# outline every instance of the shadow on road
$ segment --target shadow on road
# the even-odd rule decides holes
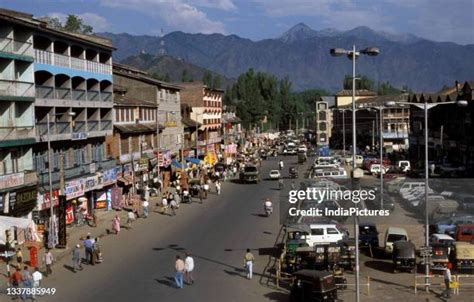
[[[272,292],[264,295],[269,301],[290,301],[288,293],[280,292]]]
[[[365,266],[382,272],[389,273],[393,273],[393,267],[391,263],[390,262],[382,261],[366,261],[365,264]]]
[[[265,214],[257,213],[259,214],[255,213],[252,213],[251,215],[264,218],[267,218],[267,215]]]
[[[246,278],[245,274],[245,270],[241,269],[239,269],[235,268],[234,271],[224,269],[223,271],[227,274],[231,276],[236,277]]]
[[[172,277],[165,277],[165,279],[153,279],[160,284],[168,286],[174,288],[176,288],[176,284],[174,278]]]
[[[72,272],[74,272],[74,268],[72,266],[68,265],[64,264],[66,265],[63,265],[64,268]]]

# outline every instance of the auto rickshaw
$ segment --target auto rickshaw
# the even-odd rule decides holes
[[[294,254],[297,248],[300,247],[308,247],[307,240],[306,242],[306,237],[311,231],[308,225],[304,224],[300,224],[302,225],[292,225],[286,228],[287,237],[286,240],[286,248],[287,254]]]
[[[345,239],[340,242],[341,248],[341,255],[339,263],[339,266],[353,270],[354,270],[355,266],[355,256],[356,252],[355,245],[355,240],[351,238],[352,239]]]
[[[290,166],[289,171],[290,178],[298,178],[298,172],[296,168],[297,167],[291,167]]]
[[[334,276],[331,272],[310,270],[301,270],[293,274],[293,282],[290,294],[290,301],[295,302],[328,301],[337,301],[337,288]]]
[[[412,273],[415,271],[416,266],[416,262],[415,247],[413,243],[409,241],[401,240],[402,241],[397,241],[393,243],[393,251],[392,255],[393,265],[393,272],[396,273],[401,270],[406,270]]]
[[[450,259],[453,264],[456,271],[461,272],[474,272],[474,244],[466,242],[456,242],[454,245],[454,249],[451,255]]]
[[[437,271],[442,273],[448,266],[449,260],[449,248],[447,245],[443,244],[433,244],[431,245],[432,249],[432,254],[430,266],[432,271]]]
[[[299,152],[298,155],[298,163],[301,164],[305,162],[306,162],[307,158],[307,157],[306,153],[302,152]]]

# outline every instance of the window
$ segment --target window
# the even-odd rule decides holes
[[[334,228],[327,228],[327,233],[328,235],[339,234],[338,230]]]
[[[324,235],[324,229],[322,228],[317,228],[315,229],[311,229],[311,235],[317,235],[315,236]]]
[[[319,103],[318,105],[318,109],[321,110],[326,110],[327,108],[327,104],[325,103]]]
[[[325,121],[326,119],[326,112],[324,111],[320,111],[318,115],[319,115],[318,119],[322,121]]]

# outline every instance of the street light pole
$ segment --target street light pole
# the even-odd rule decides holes
[[[383,210],[384,197],[383,196],[384,192],[383,181],[383,176],[384,172],[383,167],[383,111],[384,107],[380,105],[379,110],[379,136],[380,134],[379,141],[380,162],[380,209]]]
[[[48,169],[49,189],[50,211],[50,220],[49,235],[48,242],[49,248],[55,248],[54,237],[55,228],[54,215],[53,197],[52,178],[52,155],[50,132],[50,114],[48,111],[47,116],[47,136],[48,158]]]

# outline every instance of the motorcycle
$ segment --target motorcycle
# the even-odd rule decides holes
[[[264,210],[267,217],[268,217],[272,214],[273,210],[273,207],[272,206],[268,206],[264,205]]]
[[[283,180],[280,179],[279,182],[279,188],[280,190],[283,189],[284,185]]]

